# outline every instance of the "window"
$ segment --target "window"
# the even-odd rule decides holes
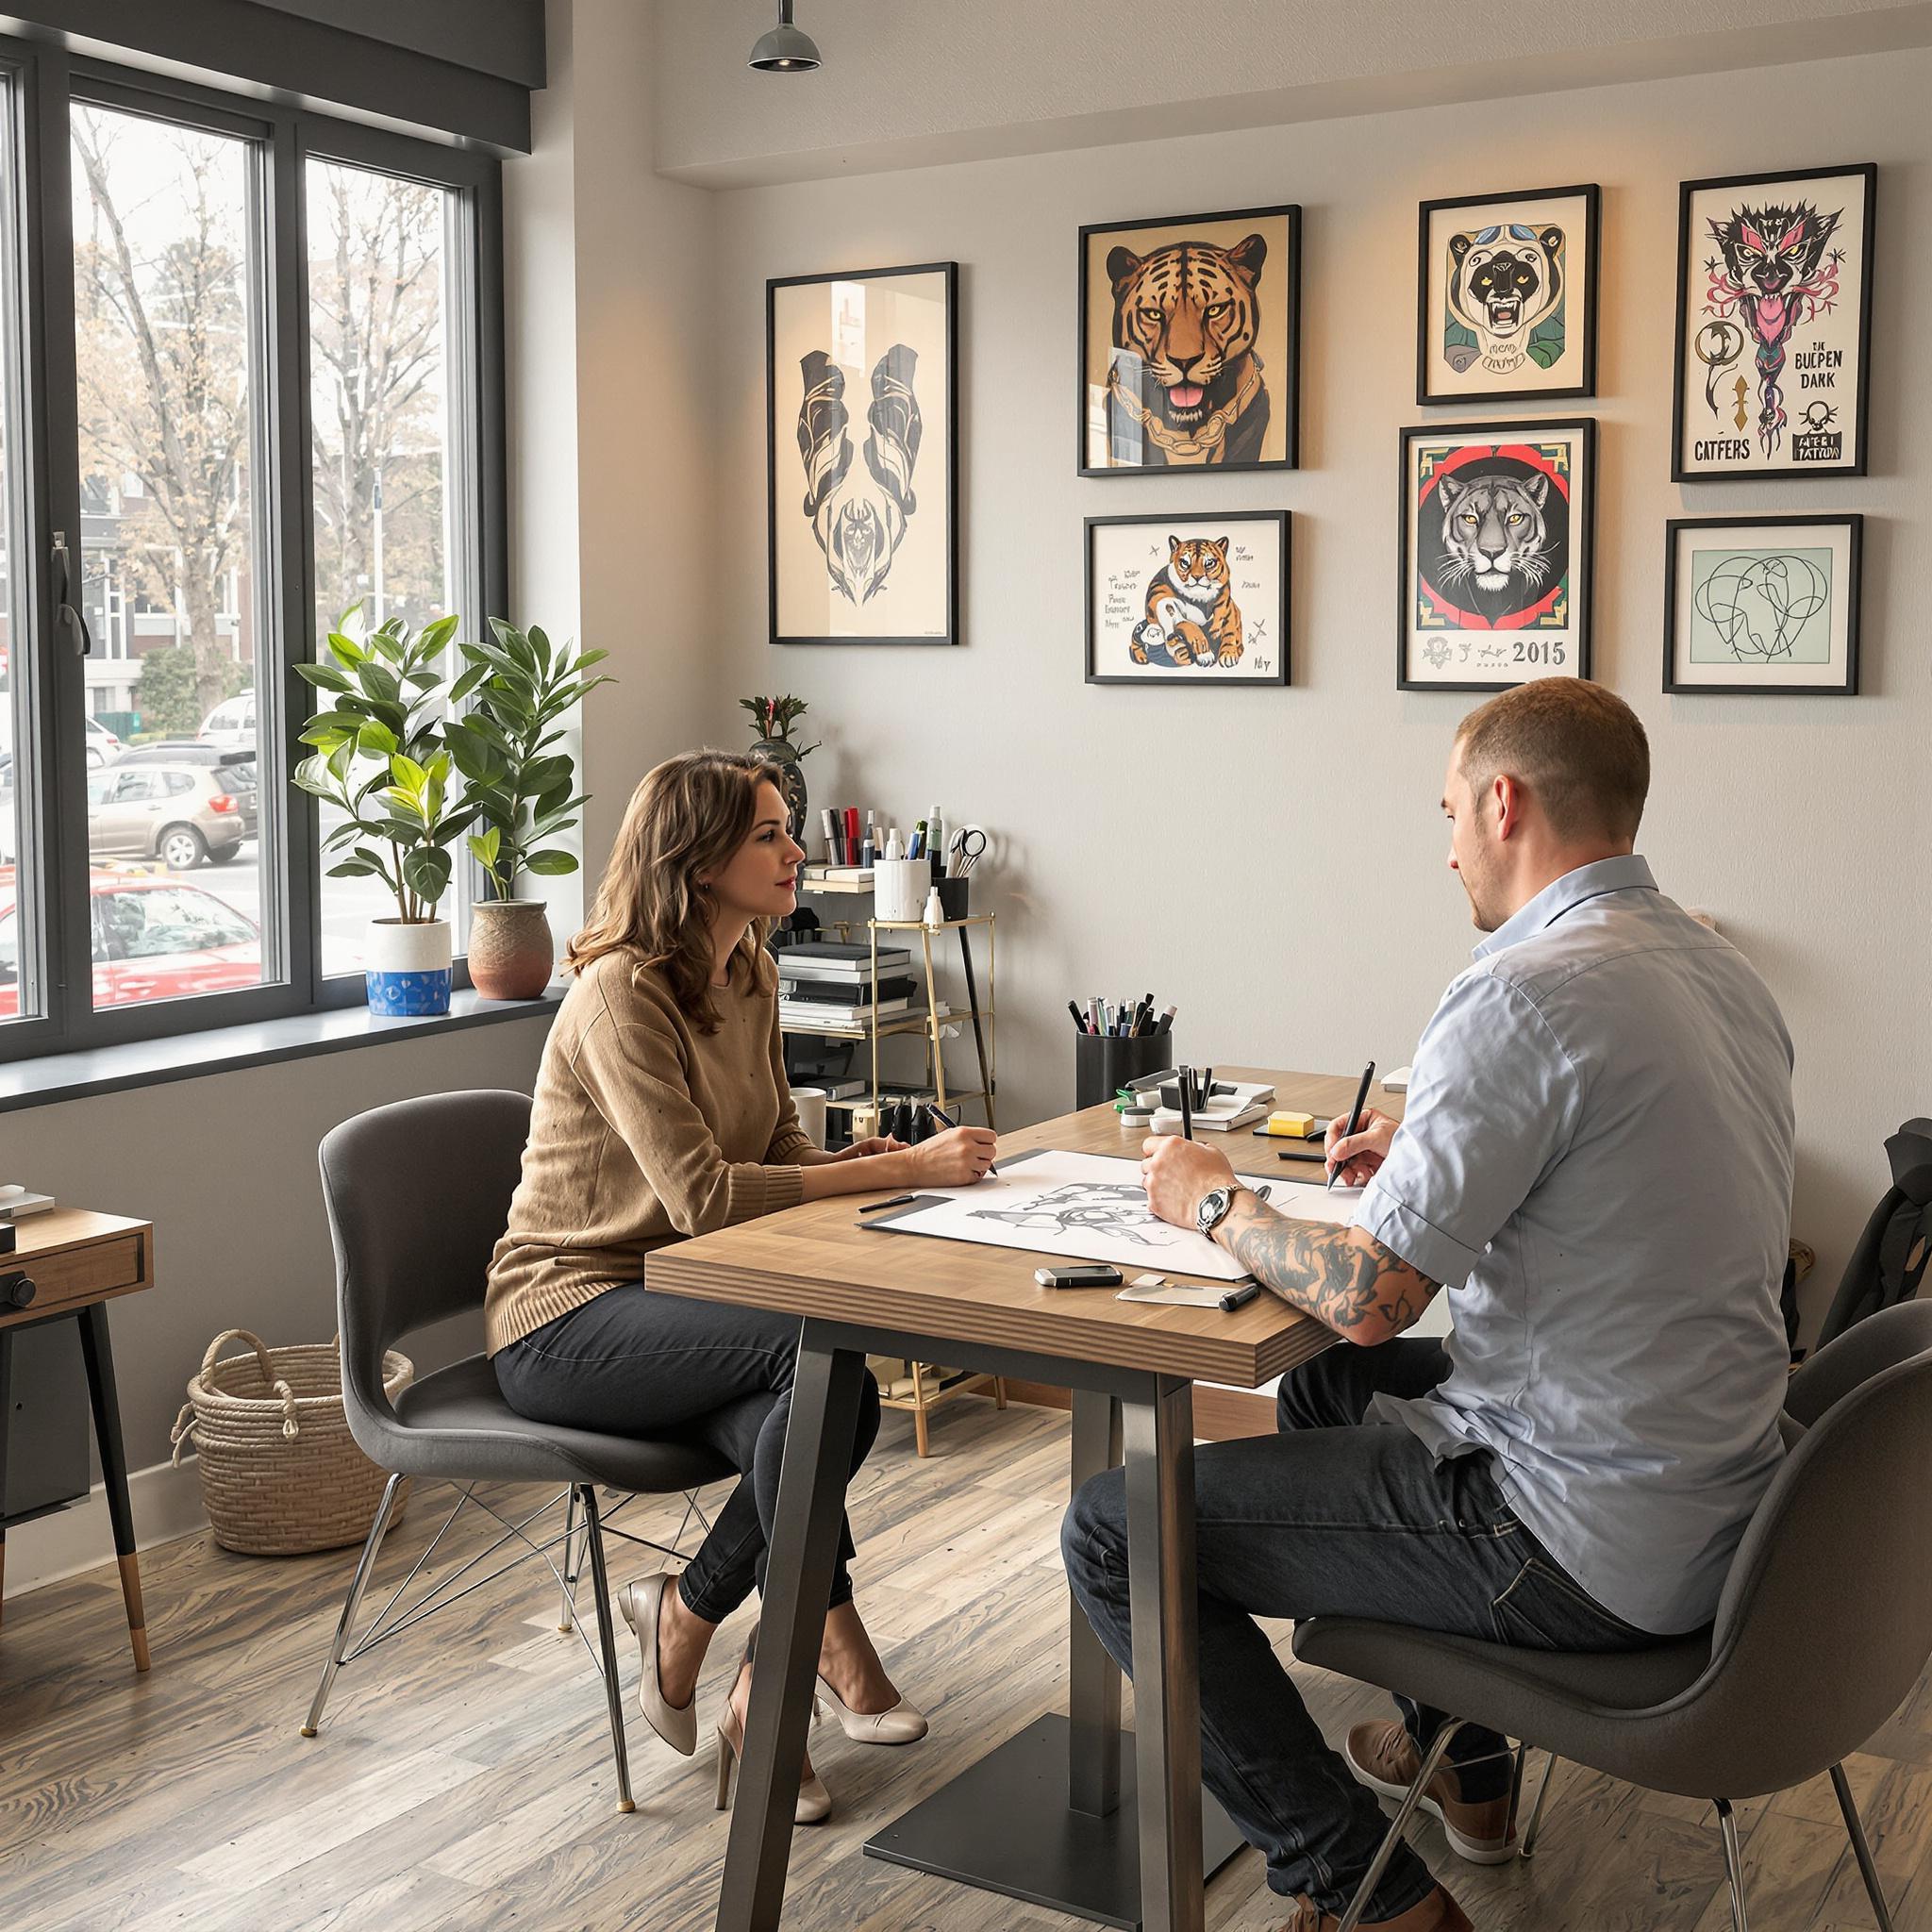
[[[504,608],[498,164],[482,156],[77,57],[58,46],[0,42],[0,1058],[278,1016],[360,1000],[360,934],[381,900],[323,872],[319,804],[289,780],[312,693],[291,675],[351,605],[370,623],[458,612],[474,627]],[[462,937],[469,879],[443,903]],[[46,460],[22,459],[31,419]]]

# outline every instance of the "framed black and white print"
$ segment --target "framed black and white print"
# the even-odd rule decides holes
[[[1599,186],[1589,185],[1424,202],[1419,216],[1417,401],[1424,405],[1590,396],[1595,394],[1600,202]]]
[[[1077,472],[1089,477],[1178,468],[1254,471],[1293,468],[1298,460],[1301,209],[1287,205],[1085,226],[1079,232]]]
[[[768,540],[770,627],[774,643],[952,643],[957,641],[958,525],[956,262],[776,279],[767,282]]]
[[[1286,510],[1088,518],[1085,523],[1087,682],[1198,687],[1285,685],[1289,679],[1290,515]]]
[[[1593,563],[1596,423],[1583,419],[1408,428],[1399,438],[1402,482],[1397,679],[1399,689],[1497,691],[1549,675],[1589,677]]]
[[[1860,165],[1686,182],[1680,188],[1673,471],[1674,481],[1866,474],[1875,165]]]
[[[1666,527],[1664,691],[1696,694],[1854,695],[1857,691],[1862,515],[1853,513],[1823,516],[1789,515],[1671,521]]]

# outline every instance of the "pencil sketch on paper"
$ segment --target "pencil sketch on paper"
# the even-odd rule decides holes
[[[968,1209],[968,1220],[991,1220],[1012,1228],[1061,1236],[1079,1233],[1099,1233],[1146,1247],[1168,1246],[1184,1237],[1185,1232],[1160,1221],[1151,1210],[1144,1189],[1139,1185],[1076,1181],[1058,1186],[1018,1207]]]

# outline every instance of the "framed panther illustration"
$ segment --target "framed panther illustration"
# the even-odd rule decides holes
[[[1674,481],[1866,474],[1872,267],[1876,167],[1867,164],[1687,182],[1680,189],[1673,463]]]
[[[1294,205],[1084,226],[1079,232],[1078,473],[1086,477],[1179,468],[1252,471],[1294,468],[1298,460],[1301,209]]]
[[[1401,432],[1402,555],[1397,647],[1399,689],[1498,691],[1548,675],[1590,676],[1596,423],[1585,419],[1407,428]]]
[[[1281,510],[1099,517],[1086,519],[1087,682],[1213,687],[1287,684],[1289,678],[1290,514]]]
[[[1424,406],[1475,401],[1561,399],[1595,395],[1600,189],[1588,184],[1557,189],[1424,202],[1419,216],[1417,401]]]

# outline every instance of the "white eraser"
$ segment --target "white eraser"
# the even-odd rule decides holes
[[[1391,1092],[1407,1091],[1414,1070],[1410,1064],[1390,1071],[1384,1075],[1381,1083],[1383,1091]]]

